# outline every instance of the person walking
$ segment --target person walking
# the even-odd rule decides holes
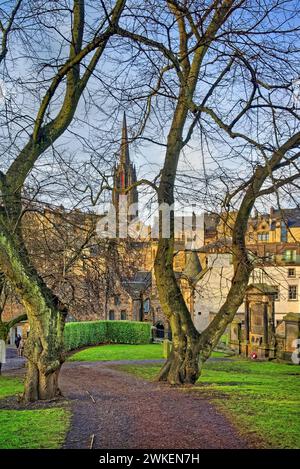
[[[21,339],[21,335],[19,334],[17,334],[15,340],[15,344],[17,349],[19,349],[19,347]]]
[[[24,345],[24,340],[22,336],[21,339],[19,343],[18,352],[18,356],[20,359],[23,355]]]

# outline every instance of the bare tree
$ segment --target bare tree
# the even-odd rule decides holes
[[[162,3],[151,0],[141,13],[137,4],[131,5],[131,13],[135,20],[125,29],[117,27],[118,35],[128,42],[127,54],[139,55],[144,78],[148,80],[143,89],[127,91],[127,101],[136,103],[139,95],[140,114],[145,119],[140,128],[142,135],[165,147],[165,154],[158,187],[158,204],[174,205],[179,165],[185,148],[198,138],[198,147],[203,154],[202,183],[195,187],[189,186],[190,192],[202,191],[203,200],[219,201],[219,212],[234,209],[238,211],[233,230],[233,254],[234,272],[229,293],[221,309],[207,329],[201,334],[196,330],[176,280],[173,268],[174,244],[174,212],[171,212],[171,235],[169,239],[163,237],[161,227],[155,266],[155,274],[162,308],[171,326],[173,338],[172,353],[160,372],[159,379],[173,383],[194,383],[199,376],[201,365],[208,357],[242,302],[253,265],[246,250],[245,239],[248,219],[256,201],[263,195],[277,193],[288,184],[296,184],[299,177],[298,159],[300,139],[299,127],[299,114],[293,98],[293,79],[299,76],[297,37],[299,26],[292,11],[300,12],[298,2],[273,0],[267,3],[256,0],[219,0],[210,2],[202,0],[168,0]],[[147,122],[150,129],[147,137]],[[156,128],[156,137],[151,128]]]
[[[100,238],[97,234],[97,223],[100,217],[94,213],[77,210],[68,210],[63,207],[47,206],[35,202],[29,204],[22,218],[22,230],[25,244],[32,263],[46,284],[59,299],[63,305],[67,305],[68,312],[74,319],[83,320],[107,319],[107,301],[115,292],[115,283],[126,278],[132,278],[137,268],[134,258],[134,251],[127,241]]]
[[[62,361],[63,335],[66,308],[52,292],[34,267],[25,244],[20,221],[23,213],[22,193],[26,180],[48,148],[52,148],[54,144],[70,125],[81,97],[110,39],[115,32],[117,24],[125,6],[126,0],[116,0],[111,10],[109,2],[102,2],[101,10],[97,16],[97,23],[88,24],[85,14],[85,2],[81,0],[74,0],[72,10],[63,2],[26,2],[25,10],[19,9],[18,15],[25,14],[33,18],[32,23],[40,28],[37,37],[32,37],[30,42],[24,41],[24,35],[20,37],[24,55],[32,59],[32,69],[38,83],[41,70],[46,70],[42,83],[35,98],[38,103],[38,110],[33,110],[34,117],[22,115],[22,128],[7,136],[12,144],[5,151],[4,169],[0,175],[1,201],[0,226],[0,258],[1,270],[23,304],[30,323],[30,334],[26,344],[26,355],[28,359],[28,365],[23,399],[27,401],[51,398],[57,394],[57,380]],[[21,121],[15,114],[9,118],[18,123]],[[3,128],[10,129],[9,124],[6,113],[6,123]],[[5,57],[13,53],[13,46]],[[64,30],[69,24],[69,31]]]

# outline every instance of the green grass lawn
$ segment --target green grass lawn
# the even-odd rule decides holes
[[[47,408],[36,410],[10,410],[0,409],[0,449],[21,449],[34,448],[53,449],[60,448],[64,441],[67,430],[68,430],[71,416],[70,411],[64,407],[61,406],[53,408]],[[21,379],[12,377],[0,376],[0,399],[21,393],[23,389],[23,384]]]
[[[0,449],[7,449],[55,449],[60,448],[63,443],[69,426],[70,416],[70,412],[62,407],[56,408],[49,408],[38,410],[0,410]]]
[[[68,358],[68,361],[107,361],[130,360],[144,360],[163,359],[163,348],[162,344],[131,345],[127,344],[110,344],[108,345],[101,345],[93,347],[90,347],[75,353]],[[223,352],[213,352],[212,356],[217,357],[224,356]]]
[[[127,360],[163,359],[163,351],[162,344],[131,345],[125,344],[111,344],[109,345],[104,345],[88,348],[80,351],[69,357],[68,361],[104,361]]]
[[[212,362],[206,362],[201,378],[194,388],[181,388],[186,392],[199,392],[205,397],[212,399],[214,403],[223,413],[227,415],[245,437],[251,435],[264,447],[287,448],[300,448],[300,366],[283,364],[271,362],[254,362],[235,358],[228,361]],[[121,369],[145,379],[153,379],[158,372],[160,367],[155,365],[123,365]]]
[[[14,395],[14,394],[21,393],[23,390],[23,383],[21,379],[19,378],[3,376],[0,376],[0,399],[3,398]]]

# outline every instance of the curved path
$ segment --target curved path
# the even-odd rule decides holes
[[[112,362],[69,362],[64,364],[60,376],[60,387],[64,396],[70,399],[73,413],[72,424],[64,448],[89,448],[92,442],[92,448],[105,449],[123,449],[127,448],[158,449],[165,448],[169,449],[240,448],[247,448],[246,442],[239,436],[225,417],[218,413],[211,403],[194,392],[190,393],[159,383],[148,382],[110,367]]]

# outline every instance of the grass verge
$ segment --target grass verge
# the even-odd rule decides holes
[[[300,395],[299,391],[300,373],[300,366],[270,362],[254,362],[235,358],[227,361],[210,361],[206,363],[200,381],[192,388],[181,388],[187,392],[199,392],[205,397],[210,398],[213,402],[236,426],[241,434],[245,437],[257,438],[262,447],[285,448],[300,448]],[[153,379],[161,367],[154,365],[125,365],[117,368],[145,379]]]
[[[130,344],[110,344],[106,345],[102,345],[86,348],[75,353],[68,358],[68,361],[109,361],[132,360],[148,360],[163,359],[163,348],[162,344],[128,345]],[[213,352],[212,357],[219,357],[224,356],[223,352]]]
[[[72,355],[67,359],[70,361],[107,361],[130,360],[140,360],[163,359],[163,351],[162,344],[131,345],[125,344],[112,344],[110,345],[104,345],[88,348],[80,351]]]
[[[23,383],[22,379],[14,377],[0,376],[0,399],[8,397],[14,395],[23,391]]]
[[[70,424],[71,412],[64,406],[58,406],[49,408],[24,410],[12,409],[0,409],[0,449],[56,449],[61,447],[63,443]],[[23,383],[20,378],[0,376],[0,397],[1,399],[15,395],[22,392],[23,388]]]
[[[56,408],[48,408],[36,410],[0,410],[0,449],[56,449],[60,448],[64,441],[66,433],[69,427],[70,417],[70,412],[64,408],[60,407]]]

